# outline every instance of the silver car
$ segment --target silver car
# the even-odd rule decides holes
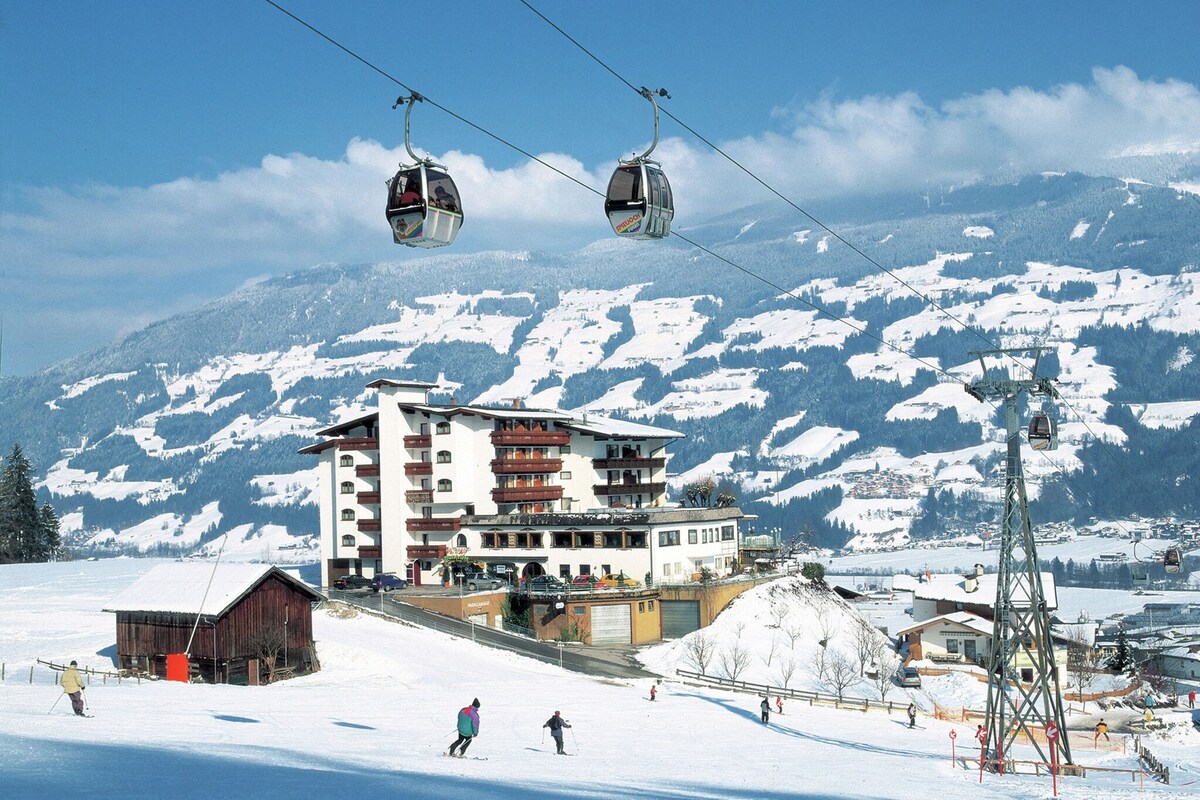
[[[499,589],[507,582],[502,579],[489,573],[473,573],[465,577],[465,584],[467,589],[471,591],[477,591],[481,589]]]

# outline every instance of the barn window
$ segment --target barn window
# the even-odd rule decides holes
[[[442,492],[448,492],[452,491],[452,481],[448,479],[439,479],[437,482],[437,491]]]
[[[451,463],[451,455],[450,451],[437,451],[437,459],[436,459],[438,463]]]
[[[342,536],[341,544],[345,547],[355,547],[355,536],[347,534]]]
[[[346,521],[351,521],[355,520],[355,511],[352,509],[345,509],[341,511],[341,520]]]
[[[340,484],[340,492],[343,494],[354,494],[354,486],[353,482],[345,481]]]
[[[353,466],[354,462],[353,456],[347,454],[340,456],[340,466],[345,467]]]

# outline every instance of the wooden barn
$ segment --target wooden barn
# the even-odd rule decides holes
[[[156,566],[109,602],[104,610],[115,613],[118,668],[166,677],[168,654],[186,653],[191,640],[189,663],[191,678],[213,682],[255,684],[317,669],[312,636],[312,603],[324,597],[299,579],[273,566],[260,564],[223,564],[172,563]]]

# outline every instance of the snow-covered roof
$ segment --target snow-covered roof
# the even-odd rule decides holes
[[[652,438],[685,438],[685,434],[658,427],[617,419],[590,414],[582,419],[574,418],[567,422],[560,423],[561,426],[596,436]]]
[[[914,624],[895,632],[896,637],[917,630],[924,629],[938,622],[950,623],[965,627],[984,635],[991,635],[993,631],[993,623],[974,614],[964,611],[940,615]]]
[[[234,563],[218,564],[215,569],[212,564],[177,562],[156,566],[110,600],[103,610],[109,612],[132,611],[163,613],[201,614],[210,617],[221,616],[270,574],[275,573],[284,580],[312,594],[315,600],[319,596],[311,587],[285,572],[269,564],[242,564]]]
[[[992,606],[995,602],[997,583],[997,573],[988,573],[975,577],[977,588],[973,591],[967,592],[967,583],[969,578],[957,575],[933,574],[928,581],[918,584],[913,590],[915,599],[946,601]],[[1047,572],[1041,572],[1042,590],[1049,611],[1058,608],[1056,588],[1052,574]],[[1028,606],[1029,600],[1023,580],[1014,584],[1013,603],[1018,606]]]

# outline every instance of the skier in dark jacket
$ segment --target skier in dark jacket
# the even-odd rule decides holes
[[[573,727],[562,718],[560,712],[556,710],[553,715],[542,727],[549,728],[556,744],[557,750],[557,754],[565,755],[562,729]]]
[[[761,719],[763,724],[769,724],[769,720],[770,708],[768,699],[765,695],[760,703]]]
[[[449,748],[448,755],[462,757],[473,739],[479,732],[479,718],[478,709],[481,703],[476,697],[471,704],[459,711],[457,722],[457,728],[459,735],[455,742]],[[459,753],[455,753],[455,748],[459,748]]]
[[[907,710],[907,714],[909,719],[909,728],[914,728],[917,714],[917,710],[914,703],[910,703],[910,704]]]

